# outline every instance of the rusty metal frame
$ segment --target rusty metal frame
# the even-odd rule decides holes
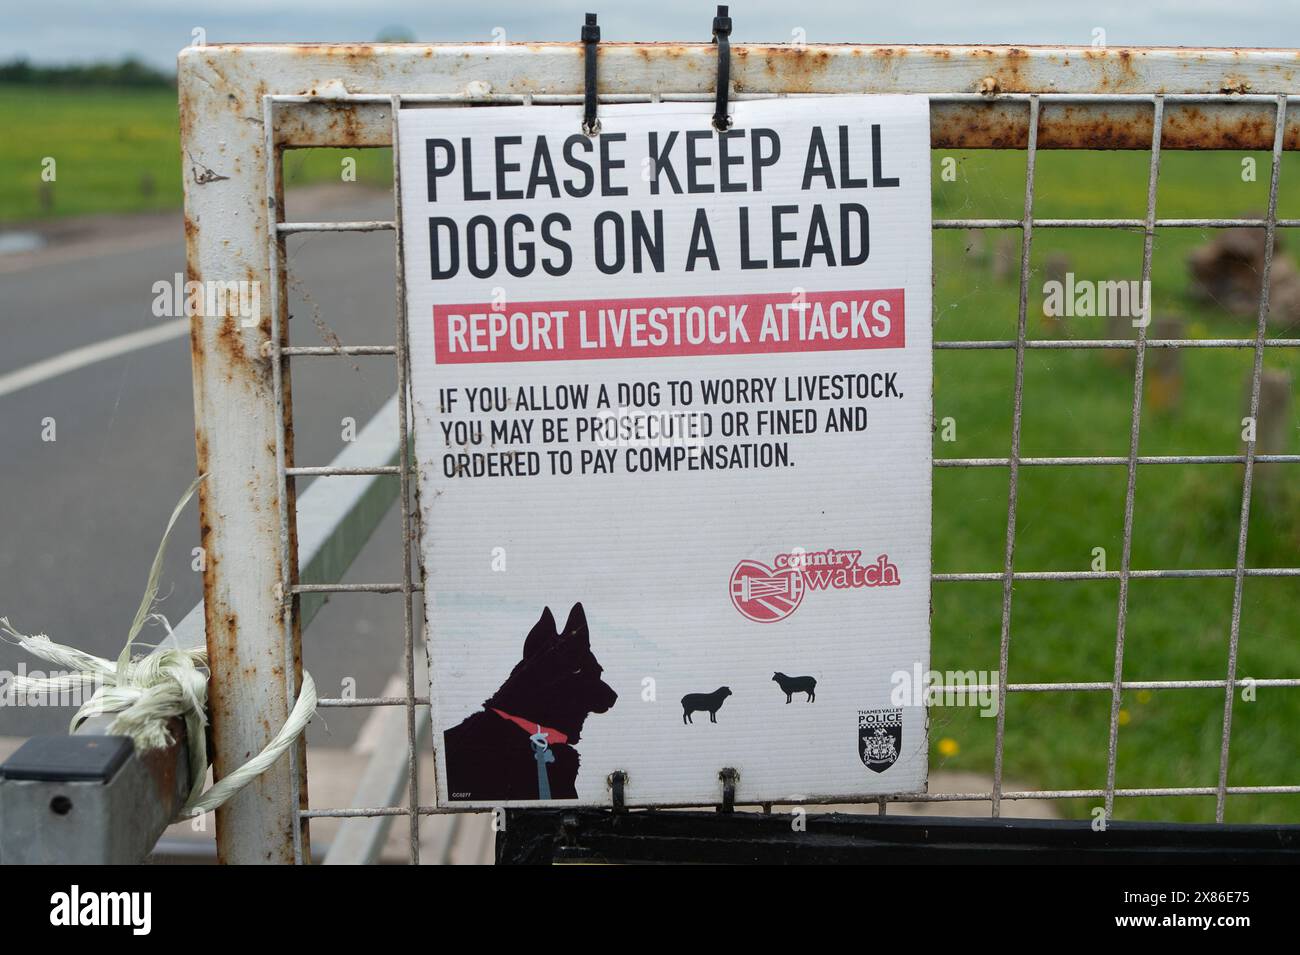
[[[1029,250],[1034,228],[1141,228],[1146,236],[1143,269],[1147,275],[1154,228],[1242,225],[1265,229],[1270,249],[1276,228],[1300,225],[1275,216],[1281,152],[1300,148],[1300,115],[1286,109],[1289,96],[1300,94],[1300,55],[1296,51],[1008,47],[734,45],[732,49],[732,94],[736,99],[887,91],[930,94],[933,147],[1026,149],[1029,166],[1022,219],[936,220],[934,228],[1014,229],[1023,231],[1018,332],[1015,340],[936,343],[936,348],[1015,350],[1017,372],[1013,446],[1009,458],[936,459],[936,467],[1008,467],[1010,475],[1006,559],[1001,571],[934,575],[934,580],[993,580],[1004,584],[999,696],[1011,692],[1098,691],[1113,694],[1107,786],[1094,790],[1008,792],[1001,785],[1002,715],[992,791],[927,796],[928,801],[990,800],[996,816],[1003,799],[1097,797],[1111,810],[1115,796],[1215,795],[1220,821],[1227,794],[1300,791],[1300,785],[1228,787],[1227,768],[1243,580],[1255,576],[1300,576],[1300,568],[1245,568],[1244,561],[1254,463],[1296,463],[1300,455],[1205,455],[1143,456],[1137,453],[1143,353],[1153,347],[1253,348],[1255,355],[1253,401],[1257,401],[1264,348],[1300,346],[1300,340],[1265,339],[1265,298],[1255,339],[1028,341],[1025,324]],[[358,591],[403,594],[407,684],[403,699],[322,700],[322,705],[401,705],[408,711],[407,806],[306,810],[306,762],[300,749],[217,813],[218,855],[225,862],[300,862],[310,857],[307,826],[311,817],[408,817],[412,863],[419,861],[418,818],[433,809],[419,805],[416,772],[415,696],[412,595],[422,589],[409,564],[399,582],[343,585],[298,583],[294,483],[299,475],[396,475],[401,485],[404,545],[414,532],[409,496],[410,460],[343,469],[294,465],[290,359],[339,354],[393,354],[405,389],[406,361],[399,242],[397,343],[326,348],[289,347],[284,310],[284,237],[306,231],[373,231],[398,229],[399,202],[392,221],[284,223],[280,155],[284,148],[389,146],[398,109],[580,102],[584,87],[580,44],[368,45],[267,45],[194,46],[181,52],[179,69],[188,280],[262,280],[270,289],[257,323],[245,328],[235,316],[196,318],[191,331],[199,469],[208,473],[200,501],[207,644],[211,655],[214,764],[218,778],[265,744],[284,719],[301,680],[300,601],[304,594]],[[1110,465],[1127,467],[1125,555],[1128,551],[1135,475],[1140,464],[1242,463],[1246,469],[1236,567],[1136,570],[1061,573],[1013,571],[1018,470],[1028,465]],[[1228,577],[1235,581],[1231,652],[1225,680],[1136,682],[1122,680],[1125,599],[1120,601],[1114,681],[1105,683],[1007,684],[1012,583],[1027,579],[1122,581],[1149,577]],[[1124,457],[1021,458],[1017,442],[1025,350],[1048,347],[1137,349],[1131,453]],[[1225,690],[1221,772],[1215,787],[1115,789],[1115,701],[1122,690],[1147,686]],[[1151,149],[1152,165],[1147,215],[1143,219],[1049,220],[1033,216],[1033,160],[1039,148]],[[1158,219],[1153,208],[1160,151],[1172,149],[1268,149],[1273,157],[1270,205],[1265,219]],[[602,101],[711,100],[715,51],[709,44],[601,44]],[[406,441],[405,401],[398,401],[400,440]],[[1300,687],[1300,679],[1279,678],[1257,684]],[[881,814],[894,796],[878,799]]]

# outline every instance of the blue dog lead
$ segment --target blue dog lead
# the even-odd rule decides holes
[[[540,725],[537,733],[531,734],[529,738],[534,757],[537,762],[538,776],[538,798],[544,800],[550,799],[551,795],[548,776],[547,764],[555,762],[555,756],[549,749],[549,742],[545,733],[541,732]]]

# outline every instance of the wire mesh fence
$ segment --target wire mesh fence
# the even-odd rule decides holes
[[[1006,456],[934,458],[935,469],[1006,469],[1005,529],[1001,565],[932,575],[936,583],[1000,583],[996,681],[968,688],[997,695],[991,786],[980,791],[930,794],[901,793],[873,800],[883,815],[892,801],[923,802],[988,801],[996,818],[1010,800],[1101,800],[1106,818],[1113,816],[1116,798],[1213,797],[1215,819],[1222,823],[1229,796],[1300,793],[1300,786],[1280,779],[1273,785],[1230,785],[1234,704],[1242,687],[1300,688],[1300,677],[1279,673],[1243,677],[1240,667],[1243,597],[1247,579],[1298,577],[1300,566],[1251,566],[1247,559],[1256,466],[1300,464],[1300,454],[1257,453],[1255,440],[1247,440],[1241,454],[1140,453],[1148,350],[1243,349],[1252,355],[1247,416],[1258,417],[1265,352],[1300,347],[1300,339],[1268,335],[1270,273],[1279,229],[1300,226],[1300,220],[1278,218],[1278,197],[1288,118],[1288,96],[1225,94],[1025,94],[999,94],[999,110],[1023,110],[1025,171],[1022,215],[1012,218],[935,218],[934,231],[968,230],[1020,233],[1015,338],[935,341],[936,352],[1011,352],[1014,356],[1009,448]],[[416,708],[428,704],[427,689],[417,685],[415,596],[423,591],[410,551],[420,524],[411,489],[413,463],[405,453],[396,465],[338,468],[287,465],[294,415],[284,382],[290,360],[349,355],[390,356],[396,361],[399,395],[406,393],[408,366],[396,122],[401,109],[516,103],[537,106],[580,101],[578,96],[352,95],[328,99],[332,106],[360,103],[387,106],[394,153],[394,218],[388,221],[285,222],[281,202],[269,205],[268,260],[273,292],[272,352],[277,420],[276,450],[281,544],[291,554],[295,534],[292,485],[299,476],[323,480],[342,474],[384,475],[398,480],[403,572],[400,580],[328,585],[298,583],[290,560],[282,565],[283,594],[370,593],[397,595],[403,600],[404,695],[320,700],[321,707],[405,707],[408,745],[405,805],[307,809],[298,797],[291,806],[297,834],[303,820],[331,817],[406,817],[411,863],[420,862],[420,817],[437,811],[419,802]],[[1034,276],[1030,264],[1037,232],[1060,229],[1117,230],[1141,235],[1140,281],[1149,286],[1158,229],[1262,229],[1264,240],[1263,267],[1253,337],[1151,338],[1147,323],[1136,323],[1133,337],[1042,339],[1028,334]],[[398,292],[393,342],[298,347],[283,342],[286,236],[308,232],[391,232],[398,231],[395,277]],[[1040,122],[1045,106],[1119,108],[1151,125],[1145,215],[1140,218],[1038,218],[1035,213]],[[1271,111],[1272,145],[1266,213],[1261,217],[1160,218],[1157,211],[1162,160],[1162,137],[1169,104]],[[1038,350],[1121,351],[1134,356],[1127,455],[1022,455],[1022,426],[1026,404],[1026,354]],[[1118,569],[1046,570],[1020,568],[1016,558],[1022,468],[1122,469],[1125,476],[1120,559]],[[1235,560],[1228,566],[1135,567],[1133,556],[1139,475],[1145,467],[1240,465],[1240,502],[1235,535]],[[1112,679],[1085,681],[1012,682],[1010,660],[1019,635],[1014,625],[1017,583],[1116,581]],[[1150,579],[1231,580],[1231,618],[1221,679],[1125,679],[1125,656],[1131,633],[1130,583]],[[1121,787],[1116,778],[1125,692],[1213,690],[1222,691],[1217,780],[1213,785]],[[1020,789],[1007,786],[1007,698],[1014,694],[1098,694],[1110,696],[1103,786],[1069,789]],[[313,96],[267,96],[263,100],[264,140],[268,196],[281,195],[278,124],[322,100]],[[934,94],[931,109],[977,109],[989,100],[976,94]],[[605,101],[708,100],[707,95],[620,94],[601,98]],[[399,400],[399,445],[411,447],[406,402]],[[292,633],[295,601],[285,600],[286,631]],[[303,861],[301,841],[295,843],[296,859]]]

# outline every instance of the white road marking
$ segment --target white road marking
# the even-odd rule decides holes
[[[126,334],[74,349],[0,376],[0,397],[81,368],[137,350],[153,346],[188,334],[190,326],[189,318],[176,318],[153,327]]]

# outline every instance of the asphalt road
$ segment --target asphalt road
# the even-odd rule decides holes
[[[106,657],[117,656],[138,603],[155,549],[172,506],[196,474],[188,334],[71,371],[0,396],[0,612],[22,633],[38,632]],[[130,241],[107,240],[47,251],[16,268],[0,259],[0,377],[56,355],[165,322],[152,314],[153,284],[184,271],[184,250],[180,214],[138,228]],[[394,335],[394,236],[377,232],[369,235],[304,235],[290,238],[292,337],[296,344],[324,344],[331,332],[345,343],[391,343]],[[304,634],[304,658],[323,695],[338,695],[344,678],[355,678],[357,695],[379,695],[400,664],[402,643],[400,595],[335,595]],[[342,448],[341,419],[352,416],[359,430],[397,388],[392,357],[296,359],[293,368],[296,448],[300,465],[327,464]],[[179,521],[161,579],[162,612],[176,623],[202,595],[201,576],[190,567],[198,536],[197,507],[192,501]],[[392,217],[391,197],[351,184],[288,200],[295,216],[363,219]],[[395,507],[352,568],[348,580],[400,580],[400,548]],[[0,737],[62,731],[73,710],[1,706]],[[314,745],[349,746],[367,712],[333,710],[314,722],[309,738]],[[22,651],[0,642],[0,671],[41,668]],[[53,419],[55,441],[42,440],[46,419]]]

